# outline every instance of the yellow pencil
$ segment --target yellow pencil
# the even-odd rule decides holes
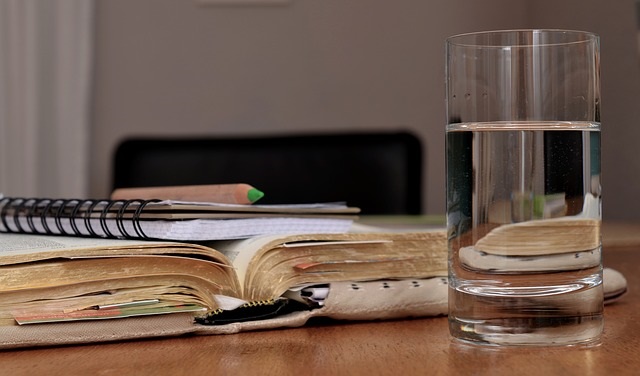
[[[182,201],[205,202],[209,202],[233,204],[252,204],[264,196],[264,193],[248,184],[239,183],[237,184],[190,185],[176,186],[146,187],[126,188],[120,188],[113,191],[111,195],[111,200],[124,200],[141,199],[145,200],[154,199]]]

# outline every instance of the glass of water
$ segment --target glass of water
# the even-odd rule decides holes
[[[600,228],[601,222],[600,149],[600,77],[598,36],[590,32],[559,30],[507,30],[464,34],[448,38],[446,44],[447,129],[446,133],[447,215],[449,259],[449,328],[453,337],[466,342],[493,345],[573,345],[598,343],[603,326],[603,302]]]

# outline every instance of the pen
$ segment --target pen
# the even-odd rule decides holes
[[[144,187],[128,188],[120,188],[113,191],[111,195],[111,200],[126,200],[141,199],[145,200],[154,199],[183,201],[204,202],[210,202],[232,204],[252,204],[264,196],[264,193],[250,185],[243,183],[236,184],[189,185],[177,186]]]

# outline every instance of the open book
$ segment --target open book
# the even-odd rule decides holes
[[[378,290],[391,289],[390,294],[400,294],[398,281],[405,281],[406,289],[424,284],[434,277],[444,277],[447,273],[446,238],[439,232],[310,234],[263,236],[241,240],[213,242],[210,247],[185,243],[13,234],[0,234],[0,326],[23,334],[40,325],[66,325],[81,321],[120,321],[127,317],[187,315],[201,327],[247,321],[300,310],[307,311],[322,307],[327,295],[332,296],[334,283],[353,284],[387,280],[374,291],[362,291],[367,296],[379,299]],[[394,299],[391,295],[388,301],[360,302],[359,307],[346,309],[365,318],[368,311],[389,310]],[[438,278],[432,282],[438,285],[438,304],[428,314],[445,314],[446,307],[446,284]],[[423,292],[424,297],[400,304],[405,308],[430,299],[429,294]]]

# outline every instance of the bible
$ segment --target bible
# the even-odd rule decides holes
[[[74,343],[192,333],[221,333],[275,327],[303,325],[310,317],[319,316],[356,320],[446,314],[446,285],[447,263],[446,240],[442,231],[420,232],[376,232],[358,233],[267,235],[244,239],[208,242],[204,244],[176,242],[128,240],[20,234],[0,234],[0,347],[31,346],[41,344]],[[153,323],[155,330],[143,325],[134,331],[128,326],[130,322]],[[43,340],[42,332],[56,333],[55,339]],[[105,339],[100,332],[109,327],[112,337]],[[174,320],[180,322],[179,328],[164,326]],[[81,326],[82,340],[73,335]]]

